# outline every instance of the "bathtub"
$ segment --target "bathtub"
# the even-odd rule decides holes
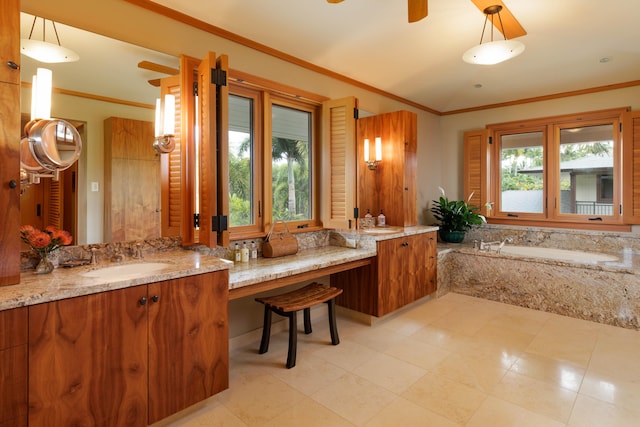
[[[519,256],[533,258],[539,258],[563,261],[583,263],[604,262],[614,262],[619,260],[618,256],[603,253],[561,249],[541,247],[517,246],[513,246],[506,244],[499,252],[504,255]]]
[[[446,253],[438,262],[438,283],[440,296],[448,291],[596,322],[640,330],[640,282],[635,255],[627,251],[617,256],[604,253],[537,247],[518,246],[506,244],[497,255],[494,247],[490,253],[469,248],[463,248]]]

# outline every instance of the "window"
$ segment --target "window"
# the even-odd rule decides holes
[[[510,134],[502,134],[499,139],[500,143],[500,209],[512,216],[516,213],[540,214],[544,212],[544,188],[545,180],[544,151],[545,131],[533,131],[524,133]]]
[[[297,99],[265,87],[256,87],[235,83],[230,86],[229,105],[229,226],[232,239],[256,237],[264,233],[266,227],[275,220],[283,220],[290,223],[289,228],[300,226],[314,226],[319,224],[316,208],[315,159],[318,113],[321,103]]]
[[[243,95],[235,94],[229,94],[229,153],[228,157],[229,167],[229,226],[234,227],[255,225],[258,221],[258,211],[255,200],[256,192],[254,178],[257,172],[256,167],[256,131],[255,120],[258,101],[256,94],[247,93]]]
[[[487,177],[491,183],[487,200],[493,204],[490,217],[502,223],[514,223],[532,221],[608,224],[621,223],[621,169],[620,164],[621,148],[620,125],[622,115],[626,108],[493,125],[487,127],[495,143],[489,152],[492,175]]]
[[[312,171],[311,150],[312,132],[312,114],[308,111],[300,110],[290,107],[273,104],[272,109],[272,140],[271,149],[272,171],[272,215],[274,220],[307,220],[312,218],[311,209],[312,187],[310,178]]]

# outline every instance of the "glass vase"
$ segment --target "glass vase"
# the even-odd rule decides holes
[[[40,260],[36,267],[35,272],[37,274],[47,274],[51,273],[54,269],[54,265],[53,264],[49,258],[47,252],[40,254]]]

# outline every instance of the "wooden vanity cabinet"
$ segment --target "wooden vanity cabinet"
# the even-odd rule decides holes
[[[0,0],[0,69],[0,207],[0,261],[0,286],[20,283],[20,241],[19,237],[20,217],[20,176],[19,172],[20,116],[20,73],[19,66],[20,62],[19,45],[19,0]]]
[[[77,425],[146,426],[210,396],[228,387],[228,338],[227,315],[228,271],[221,271],[62,300],[29,307],[29,425]]]
[[[353,310],[379,317],[383,316],[436,291],[437,285],[437,259],[436,232],[425,233],[378,241],[377,246],[377,256],[371,265],[331,275],[331,284],[344,290],[343,294],[336,298],[337,304]]]
[[[28,320],[26,307],[0,311],[0,427],[19,427],[27,425],[27,330]]]

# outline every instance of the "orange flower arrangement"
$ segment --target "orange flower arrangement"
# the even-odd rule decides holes
[[[52,226],[47,226],[44,230],[40,230],[30,225],[25,225],[20,228],[21,237],[22,241],[28,244],[34,252],[38,253],[42,259],[50,252],[62,246],[71,244],[73,238],[71,234],[64,230],[59,230]]]

